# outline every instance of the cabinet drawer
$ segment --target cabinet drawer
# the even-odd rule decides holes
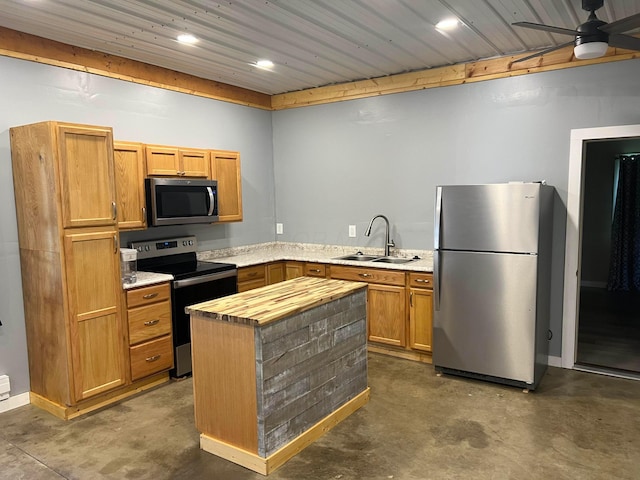
[[[169,283],[162,283],[164,284],[153,285],[151,286],[127,290],[126,295],[128,308],[136,307],[158,302],[165,301],[170,299],[170,288]]]
[[[131,375],[133,381],[173,367],[173,356],[172,339],[171,335],[168,335],[136,346],[130,347]]]
[[[405,272],[391,271],[383,269],[378,269],[354,267],[332,266],[331,271],[331,278],[355,281],[362,281],[372,283],[391,285],[404,286],[405,284]]]
[[[305,265],[304,272],[305,276],[320,277],[324,278],[326,275],[326,265],[318,263],[306,263]]]
[[[258,280],[265,280],[265,266],[262,264],[249,267],[243,267],[238,269],[238,283],[250,281],[252,282]]]
[[[129,338],[130,344],[133,345],[157,337],[171,333],[171,309],[170,302],[166,301],[128,310]]]
[[[408,286],[411,287],[422,288],[426,288],[433,289],[433,274],[429,273],[410,273],[409,276]]]

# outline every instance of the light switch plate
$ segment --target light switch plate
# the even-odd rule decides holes
[[[349,237],[356,237],[356,225],[349,225],[349,229],[348,232]]]
[[[283,234],[283,224],[281,223],[276,223],[276,234]]]

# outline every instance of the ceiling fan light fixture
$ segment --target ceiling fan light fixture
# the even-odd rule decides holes
[[[581,60],[590,59],[601,57],[605,55],[607,51],[608,47],[608,43],[606,42],[597,41],[595,42],[582,43],[574,47],[574,54],[576,58]]]

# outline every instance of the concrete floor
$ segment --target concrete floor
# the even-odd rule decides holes
[[[268,477],[273,480],[306,479],[339,480],[362,479],[570,479],[640,479],[640,382],[551,367],[535,393],[526,394],[516,388],[447,376],[435,376],[432,366],[373,354],[369,358],[370,402]],[[0,414],[0,479],[226,479],[243,480],[266,478],[200,450],[193,415],[191,379],[169,384],[99,412],[66,422],[30,405]]]

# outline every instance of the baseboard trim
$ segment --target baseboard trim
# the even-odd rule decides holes
[[[30,398],[29,391],[18,395],[11,396],[7,399],[0,402],[0,413],[12,410],[16,408],[30,404]]]

